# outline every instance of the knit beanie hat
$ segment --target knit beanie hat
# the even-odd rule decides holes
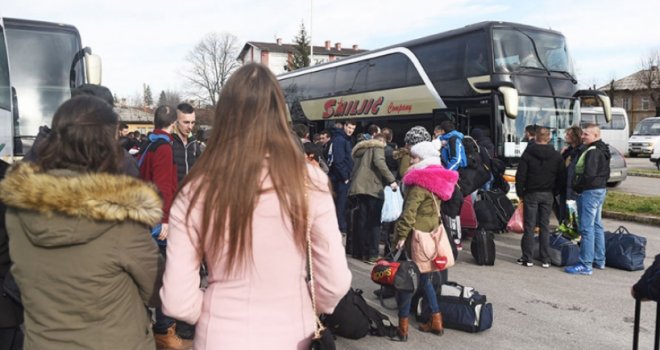
[[[433,157],[439,158],[440,154],[438,150],[434,147],[432,143],[428,141],[425,141],[418,143],[411,148],[411,152],[412,156],[419,158],[422,160]]]
[[[412,146],[424,141],[431,141],[431,137],[427,130],[422,126],[415,126],[409,130],[406,134],[404,138],[404,142]]]

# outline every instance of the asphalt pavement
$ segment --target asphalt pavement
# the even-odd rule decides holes
[[[475,289],[486,296],[493,305],[494,311],[493,328],[484,332],[475,334],[446,329],[443,337],[416,331],[416,323],[412,321],[408,343],[395,342],[384,338],[368,336],[359,340],[337,339],[337,349],[414,349],[418,350],[435,349],[532,349],[545,350],[574,349],[631,349],[633,333],[634,301],[630,295],[630,288],[639,278],[644,271],[629,272],[608,267],[604,270],[594,270],[593,276],[576,276],[565,273],[560,267],[541,268],[538,263],[533,267],[522,267],[514,262],[520,255],[520,235],[511,233],[496,234],[495,240],[497,252],[495,266],[477,266],[470,253],[468,241],[460,254],[456,265],[450,269],[449,279]],[[371,265],[349,258],[349,265],[353,273],[353,287],[363,289],[368,302],[389,316],[393,323],[397,322],[396,311],[384,309],[372,292],[378,286],[369,280]],[[647,237],[645,268],[651,265],[655,255],[660,253],[660,233],[657,227],[628,222],[604,219],[605,228],[612,231],[623,224],[632,232]],[[640,349],[652,349],[655,321],[655,303],[649,302],[642,305]]]

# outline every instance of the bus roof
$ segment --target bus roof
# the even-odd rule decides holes
[[[510,28],[514,27],[520,29],[539,30],[553,33],[557,35],[564,36],[560,32],[550,29],[545,29],[528,25],[510,22],[492,21],[484,21],[459,28],[427,36],[396,44],[368,51],[341,59],[299,69],[279,75],[279,79],[287,77],[291,75],[299,75],[308,70],[317,70],[321,67],[328,65],[335,65],[344,60],[351,59],[355,59],[382,51],[398,47],[409,47],[438,40],[481,30],[489,30],[493,28]]]
[[[9,27],[15,29],[39,29],[58,30],[66,32],[74,32],[78,36],[80,35],[76,27],[67,24],[50,22],[31,20],[13,18],[9,18],[5,17],[3,20],[5,28]]]

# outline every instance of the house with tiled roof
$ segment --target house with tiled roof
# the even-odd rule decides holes
[[[660,106],[655,104],[652,95],[660,96],[660,78],[657,65],[650,68],[652,69],[638,71],[625,77],[612,82],[599,88],[599,90],[607,92],[612,99],[612,106],[621,107],[625,109],[629,119],[630,128],[631,132],[641,120],[658,115],[657,110]],[[650,74],[655,74],[656,78],[650,89],[648,85],[643,82]]]
[[[275,43],[248,41],[243,47],[237,59],[244,64],[254,62],[261,63],[269,67],[276,76],[287,71],[288,63],[292,60],[296,45],[283,43],[281,39],[278,38]],[[342,48],[342,44],[338,42],[331,46],[331,40],[326,40],[324,46],[313,46],[313,58],[314,64],[318,64],[326,62],[332,61],[367,51],[358,48],[358,45],[354,45],[350,48]]]

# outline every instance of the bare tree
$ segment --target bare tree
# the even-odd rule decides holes
[[[637,80],[649,91],[649,95],[655,106],[656,112],[655,110],[656,115],[660,115],[660,74],[658,66],[660,65],[660,51],[651,52],[647,57],[642,58],[641,71],[637,73]]]
[[[187,60],[191,63],[189,69],[184,75],[194,90],[193,94],[198,98],[208,102],[212,105],[216,104],[220,91],[229,77],[240,65],[237,58],[239,52],[238,39],[233,35],[229,33],[209,33],[188,53]]]

